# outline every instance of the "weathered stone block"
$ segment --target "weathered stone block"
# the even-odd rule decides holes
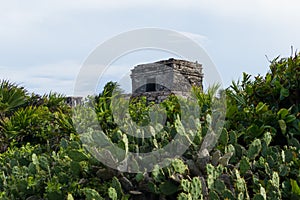
[[[138,65],[134,67],[131,71],[132,87],[132,95],[139,94],[146,96],[148,101],[162,101],[168,97],[172,93],[181,94],[181,95],[189,93],[192,85],[203,87],[202,85],[203,77],[202,69],[202,65],[196,62],[192,62],[188,61],[171,58],[167,60],[162,60],[157,62],[145,64]]]

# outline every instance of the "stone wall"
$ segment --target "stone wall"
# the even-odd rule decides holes
[[[80,97],[76,97],[71,96],[67,97],[65,99],[66,104],[67,104],[72,107],[74,107],[82,104],[82,99],[84,98]]]
[[[185,96],[191,91],[191,86],[194,85],[202,87],[203,76],[202,69],[202,65],[196,62],[192,62],[184,60],[172,59],[158,61],[153,63],[143,64],[135,66],[131,71],[132,87],[132,97],[146,96],[148,101],[153,101],[157,103],[161,102],[165,99],[172,93],[176,95]]]
[[[192,85],[194,85],[202,87],[203,76],[202,69],[202,65],[196,62],[192,62],[181,60],[171,58],[171,59],[159,61],[158,62],[138,65],[132,69],[131,73],[132,85],[132,93],[141,93],[148,92],[147,87],[152,84],[155,84],[155,91],[189,91]]]
[[[172,90],[173,76],[173,70],[171,67],[163,65],[164,64],[154,63],[150,63],[152,64],[140,65],[136,66],[132,71],[131,77],[132,79],[132,92],[135,93],[142,93],[146,92],[147,83],[148,84],[156,84],[156,86],[155,91]]]

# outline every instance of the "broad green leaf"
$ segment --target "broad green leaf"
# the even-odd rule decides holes
[[[123,193],[121,184],[118,179],[117,177],[113,177],[111,185],[115,190],[116,192],[118,197],[124,196],[123,195]]]
[[[267,196],[266,191],[264,187],[260,186],[260,194],[263,196],[264,200],[268,199],[267,198]]]
[[[160,193],[159,188],[156,186],[157,185],[152,182],[148,182],[148,187],[149,191],[155,194],[159,194]]]
[[[277,113],[277,114],[280,119],[284,119],[288,114],[289,113],[288,109],[284,108],[280,109]]]
[[[74,199],[71,193],[68,193],[67,200],[74,200]]]
[[[267,132],[265,133],[263,138],[266,143],[267,147],[271,142],[272,140],[272,136],[270,132]]]
[[[39,160],[40,166],[43,170],[47,171],[49,168],[49,163],[47,157],[43,155],[41,155]]]
[[[255,159],[256,155],[257,157],[258,155],[261,150],[261,143],[260,139],[255,139],[250,145],[248,151],[248,155],[246,156],[250,159]]]
[[[118,198],[118,197],[117,193],[115,189],[116,188],[110,187],[108,189],[108,194],[110,199],[115,200],[119,199]]]
[[[70,170],[72,171],[72,175],[79,176],[80,176],[80,173],[82,169],[81,170],[81,166],[79,162],[75,161],[71,161],[70,164]]]
[[[159,185],[159,188],[162,193],[166,195],[170,195],[175,193],[176,191],[177,193],[177,186],[172,183],[169,181],[165,182],[164,182]]]
[[[226,146],[228,143],[229,137],[228,133],[226,129],[223,129],[220,135],[219,140],[220,144],[224,146]]]
[[[236,144],[237,142],[237,135],[235,131],[230,131],[229,136],[229,142],[232,144]]]
[[[292,192],[297,195],[300,195],[300,188],[296,180],[290,179],[290,181],[292,188]]]
[[[236,199],[230,190],[226,189],[225,189],[222,194],[223,199],[230,200],[235,200]]]
[[[286,124],[287,123],[290,123],[297,119],[294,115],[288,115],[285,119]]]
[[[129,149],[128,144],[129,144],[127,136],[127,134],[123,134],[122,140],[124,144],[125,148],[125,153],[127,156]]]
[[[224,182],[218,179],[217,179],[214,184],[214,186],[215,190],[219,193],[221,193],[225,190],[226,186],[225,186]]]
[[[257,114],[262,113],[268,110],[268,106],[264,103],[263,102],[259,102],[257,106],[256,107],[256,113],[259,113]]]
[[[34,165],[38,166],[39,165],[39,161],[37,156],[34,152],[32,155],[32,161]]]
[[[135,180],[138,182],[142,181],[144,179],[144,175],[141,173],[137,173],[135,177]]]
[[[285,88],[282,87],[280,91],[280,100],[282,100],[287,97],[289,96],[289,90]]]
[[[275,187],[279,189],[280,185],[280,181],[279,176],[277,172],[273,172],[272,177],[272,182]]]
[[[253,200],[265,200],[265,198],[260,194],[255,194],[253,198]]]
[[[158,182],[164,181],[166,177],[165,176],[162,170],[159,166],[160,165],[155,165],[152,172],[152,176],[155,181]]]
[[[157,140],[154,138],[152,141],[155,148],[159,148]]]
[[[210,190],[209,195],[209,199],[212,200],[220,200],[219,195],[218,197],[218,193],[213,190]]]
[[[236,187],[238,191],[244,193],[247,189],[246,183],[244,179],[244,178],[241,177],[239,172],[236,168],[234,171],[236,176]]]
[[[68,151],[68,156],[73,160],[79,162],[83,161],[88,160],[88,156],[84,153],[78,150],[72,150]]]
[[[239,169],[240,167],[240,171],[242,175],[246,173],[250,168],[250,166],[249,159],[247,157],[243,157],[240,162]]]
[[[281,130],[284,135],[286,132],[287,127],[285,121],[283,120],[278,120],[279,125]]]

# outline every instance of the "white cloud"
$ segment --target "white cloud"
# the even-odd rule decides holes
[[[234,0],[229,0],[225,1],[221,0],[166,0],[162,1],[154,0],[128,0],[124,1],[114,0],[64,0],[38,1],[31,0],[27,1],[11,0],[13,1],[6,1],[1,3],[0,12],[0,37],[5,39],[22,35],[26,38],[26,35],[32,35],[33,32],[38,35],[39,31],[36,32],[32,31],[39,27],[43,26],[45,22],[54,21],[58,23],[62,20],[64,20],[73,14],[78,15],[88,15],[91,13],[108,14],[118,13],[124,11],[132,11],[133,14],[143,10],[161,10],[161,12],[167,11],[169,12],[173,10],[174,15],[179,12],[184,13],[195,12],[207,14],[210,16],[225,17],[230,17],[234,19],[244,20],[244,19],[256,22],[260,21],[264,21],[268,23],[273,23],[282,22],[292,24],[300,18],[300,12],[298,12],[300,5],[300,1],[296,0]],[[197,19],[190,19],[196,23]]]
[[[198,17],[203,17],[208,20],[214,17],[228,21],[233,24],[235,20],[245,21],[246,25],[249,21],[255,24],[255,28],[269,29],[267,25],[272,22],[272,28],[282,26],[282,34],[285,38],[279,37],[280,31],[270,35],[270,44],[275,44],[269,49],[274,49],[276,55],[280,44],[280,48],[297,43],[300,28],[297,24],[300,17],[300,1],[296,0],[217,0],[166,0],[162,1],[154,0],[128,0],[124,1],[114,0],[83,0],[21,1],[17,0],[5,1],[0,1],[0,37],[1,51],[8,54],[13,54],[23,49],[28,50],[29,59],[34,59],[36,51],[55,57],[57,52],[62,57],[51,60],[52,64],[44,64],[37,66],[20,67],[22,62],[21,55],[11,55],[13,61],[16,56],[21,61],[13,68],[6,66],[9,61],[10,55],[4,55],[2,60],[7,59],[7,63],[0,63],[4,67],[0,68],[0,78],[9,78],[13,81],[27,85],[35,92],[43,93],[51,90],[64,93],[73,89],[73,84],[80,67],[77,61],[58,61],[67,57],[80,60],[78,50],[89,41],[93,47],[95,41],[103,40],[103,36],[108,37],[121,29],[131,29],[136,27],[135,23],[143,25],[143,18],[152,11],[160,10],[160,17],[173,18],[171,14],[191,17],[189,21],[178,21],[178,27],[183,27],[181,33],[195,40],[202,45],[209,41],[205,36],[197,34],[197,23]],[[78,19],[88,16],[92,16],[97,13],[96,17],[107,17],[105,25],[93,22],[86,22]],[[144,16],[140,16],[141,23],[129,22],[132,18],[122,15],[123,11],[140,14],[146,11]],[[132,24],[119,29],[115,28],[124,22],[114,24],[109,20],[111,15],[121,16],[123,21]],[[124,72],[115,67],[113,72],[107,71],[104,78],[120,77]],[[165,23],[169,20],[154,21],[145,25],[162,27],[167,26],[173,28],[177,21],[169,26]],[[86,35],[82,34],[75,35],[86,25],[82,23],[94,23],[95,27],[102,27],[87,30]],[[90,31],[100,35],[103,31],[105,34],[93,38],[93,40],[83,39],[83,36],[90,36]],[[76,49],[71,45],[77,41],[81,44]],[[215,46],[211,48],[222,50],[229,48]],[[69,27],[68,20],[74,20],[73,27]],[[239,39],[239,35],[233,35],[233,39]],[[208,35],[209,39],[216,40],[213,36]],[[219,62],[226,65],[226,59]],[[220,26],[223,24],[212,24],[212,26]],[[232,57],[242,57],[238,55],[232,55]],[[223,33],[218,33],[221,39]],[[71,54],[75,52],[77,57]],[[231,59],[229,54],[226,58]],[[46,59],[41,61],[47,63]],[[258,40],[253,37],[253,41]],[[22,45],[24,40],[26,45]]]
[[[118,82],[118,84],[121,84],[122,89],[129,91],[131,90],[131,80],[129,76],[130,74],[130,68],[132,68],[132,66],[118,65],[102,66],[97,64],[93,65],[84,65],[82,66],[78,75],[76,78],[74,87],[75,87],[74,95],[77,96],[83,96],[92,95],[96,93],[101,92],[105,84],[110,81]]]
[[[122,9],[122,10],[131,8],[140,9],[146,8],[151,9],[163,9],[174,10],[174,14],[176,15],[175,11],[198,10],[204,12],[212,12],[217,15],[224,15],[237,17],[237,15],[254,14],[250,17],[272,16],[273,17],[286,18],[294,16],[300,16],[298,10],[300,5],[300,1],[296,0],[226,0],[228,1],[220,0],[166,0],[162,1],[158,0],[128,0],[124,1],[114,0],[106,1],[108,0],[64,0],[60,1],[56,0],[50,3],[55,6],[58,10],[66,11],[67,10],[94,10],[109,11],[115,9]]]
[[[39,2],[31,0],[26,1],[13,0],[9,1],[1,2],[0,13],[3,22],[6,20],[24,22],[28,21],[42,22],[42,18],[48,16],[53,16],[53,14],[59,14],[73,12],[97,11],[108,12],[120,10],[133,9],[132,13],[137,10],[146,8],[151,9],[161,9],[174,10],[174,15],[176,15],[175,11],[198,10],[204,12],[210,12],[217,15],[228,15],[232,16],[250,14],[256,14],[251,17],[257,17],[257,15],[268,15],[282,17],[287,17],[298,16],[300,15],[298,11],[300,5],[300,1],[296,0],[242,0],[226,0],[228,1],[220,0],[166,0],[162,1],[158,0],[128,0],[124,1],[114,0],[106,1],[108,0],[55,0]]]
[[[109,81],[116,81],[122,84],[127,84],[131,81],[128,79],[130,71],[130,66],[113,65],[108,67],[106,71],[102,70],[106,67],[97,66],[93,66],[90,71],[80,71],[83,67],[81,64],[75,61],[62,61],[60,62],[51,64],[47,64],[39,66],[15,67],[0,66],[0,80],[6,79],[10,81],[23,86],[31,92],[42,94],[51,92],[56,92],[61,93],[67,95],[74,95],[74,89],[79,73],[82,73],[85,82],[78,88],[79,93],[75,95],[82,95],[82,96],[94,94],[95,88],[100,92],[105,84]],[[104,72],[102,74],[97,72]]]
[[[182,31],[177,32],[181,34],[182,34],[191,39],[202,45],[203,45],[209,40],[206,36],[195,33]]]
[[[211,0],[209,1],[201,1],[194,7],[202,9],[201,7],[209,13],[217,15],[224,16],[232,17],[237,19],[241,17],[242,19],[245,18],[256,20],[260,19],[261,20],[271,20],[271,21],[291,19],[295,17],[300,17],[298,10],[300,6],[300,1],[294,0],[244,0],[243,1],[239,0],[229,0],[225,1],[219,0]]]
[[[80,64],[74,61],[64,61],[52,64],[48,64],[40,66],[30,66],[25,68],[19,67],[8,67],[4,66],[0,67],[0,79],[6,79],[12,82],[14,82],[23,86],[31,92],[42,94],[47,93],[51,91],[55,92],[62,93],[69,95],[73,94],[73,90],[75,80],[80,68]]]
[[[265,12],[275,12],[280,11],[285,12],[291,10],[295,11],[299,8],[300,2],[297,0],[238,0],[209,0],[211,1],[203,0],[166,0],[162,1],[158,0],[128,0],[124,1],[114,0],[106,1],[108,0],[52,0],[50,4],[46,6],[58,10],[69,10],[78,9],[82,10],[89,9],[99,9],[103,10],[112,9],[118,9],[120,8],[125,9],[135,7],[135,8],[142,7],[151,7],[173,9],[203,9],[203,10],[208,8],[213,9],[217,9],[218,11],[231,12],[239,11],[242,12],[253,9],[256,10],[262,8],[269,9]],[[23,3],[27,4],[29,1]]]

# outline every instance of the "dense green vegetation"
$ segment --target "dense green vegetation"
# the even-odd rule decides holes
[[[29,93],[22,87],[4,80],[0,81],[0,199],[25,199],[29,200],[42,199],[90,199],[236,199],[300,199],[300,193],[300,60],[300,53],[288,58],[275,58],[270,65],[270,71],[264,76],[252,77],[245,73],[240,81],[234,82],[230,87],[216,95],[216,88],[210,88],[205,94],[198,88],[192,88],[200,108],[198,118],[190,122],[197,128],[191,145],[182,156],[172,159],[169,166],[163,168],[153,165],[153,172],[146,172],[137,165],[139,173],[131,173],[123,172],[107,167],[91,155],[82,141],[92,139],[97,142],[97,136],[102,133],[109,138],[108,144],[114,144],[125,151],[125,155],[119,155],[118,159],[124,158],[128,152],[147,152],[162,148],[170,142],[176,134],[186,134],[180,122],[182,105],[177,97],[172,96],[156,109],[166,115],[166,123],[158,127],[153,125],[152,129],[159,132],[149,138],[136,138],[127,134],[119,127],[115,116],[125,116],[122,110],[114,110],[112,106],[117,85],[111,82],[107,84],[102,93],[94,98],[88,97],[84,104],[72,109],[66,104],[63,96],[55,94],[41,96]],[[213,113],[212,102],[219,104],[225,97],[227,103],[225,123],[221,131],[217,142],[204,156],[201,147],[210,125]],[[131,99],[129,107],[129,117],[140,126],[146,126],[154,119],[160,121],[160,115],[152,116],[148,113],[154,105],[142,99]],[[129,129],[134,124],[124,124]],[[118,105],[125,104],[125,101],[119,101]],[[80,122],[79,128],[74,127]],[[112,149],[105,153],[112,153]]]

